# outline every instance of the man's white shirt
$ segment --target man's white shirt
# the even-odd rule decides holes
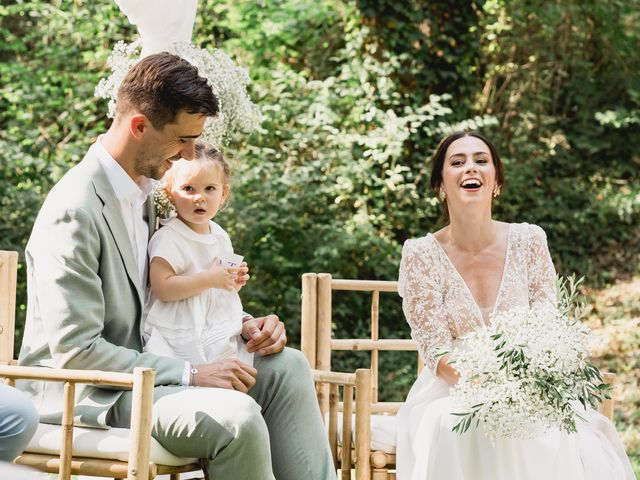
[[[144,205],[153,188],[153,181],[142,176],[139,183],[135,182],[122,167],[107,151],[102,144],[100,137],[92,147],[102,166],[120,204],[122,215],[129,236],[139,273],[140,285],[144,287],[147,282],[148,261],[147,256],[147,247],[149,235],[148,225],[144,218]]]
[[[122,215],[131,244],[138,269],[140,284],[143,292],[146,288],[148,275],[148,260],[147,251],[149,235],[149,229],[148,224],[144,217],[144,205],[154,186],[154,181],[141,175],[139,183],[135,182],[104,147],[100,137],[91,147],[105,172],[108,179],[120,204]],[[189,385],[190,371],[191,365],[186,361],[182,377],[182,385]]]

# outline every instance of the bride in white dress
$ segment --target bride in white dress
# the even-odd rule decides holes
[[[403,299],[403,309],[419,347],[425,366],[397,417],[397,480],[634,480],[635,476],[613,425],[606,417],[591,409],[581,414],[586,421],[578,421],[578,432],[574,434],[556,431],[528,440],[499,439],[492,443],[479,427],[461,435],[451,431],[460,418],[450,415],[455,411],[449,395],[450,388],[457,382],[458,376],[447,355],[436,357],[439,352],[448,351],[478,324],[490,322],[493,314],[518,306],[555,300],[555,272],[547,246],[545,233],[539,226],[525,224],[509,224],[492,220],[491,213],[492,198],[499,196],[504,176],[499,156],[491,143],[480,134],[459,132],[443,139],[434,156],[431,186],[438,194],[451,221],[439,232],[405,242],[399,276],[399,292]]]

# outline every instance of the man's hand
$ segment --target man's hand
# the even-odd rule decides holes
[[[255,384],[257,373],[256,369],[236,359],[225,359],[225,360],[194,366],[199,372],[192,378],[193,382],[192,386],[205,387],[215,387],[236,390],[245,393]]]
[[[270,355],[282,351],[287,343],[286,334],[284,325],[276,315],[272,314],[264,317],[251,318],[243,322],[242,331],[242,335],[243,339],[247,340],[247,348],[248,352],[257,352],[261,355]]]

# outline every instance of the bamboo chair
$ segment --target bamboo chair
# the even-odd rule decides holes
[[[331,371],[331,355],[333,351],[370,351],[371,385],[369,411],[371,415],[370,429],[366,430],[356,429],[355,448],[367,450],[369,459],[371,480],[395,480],[395,446],[382,448],[375,438],[376,434],[375,427],[381,417],[387,421],[396,414],[403,402],[378,402],[378,375],[379,355],[381,351],[417,351],[417,344],[411,339],[387,339],[379,338],[379,324],[380,292],[386,292],[397,295],[397,281],[349,280],[333,279],[331,275],[326,273],[305,273],[302,278],[302,307],[301,348],[312,367],[320,371]],[[370,339],[332,339],[332,296],[334,291],[354,291],[371,294]],[[329,408],[330,397],[325,386],[317,390],[321,410],[325,415]],[[599,410],[611,420],[613,416],[614,400],[605,400]],[[608,384],[613,384],[615,374],[604,373],[603,378]],[[421,358],[417,354],[417,374],[422,368]],[[351,414],[345,407],[342,418],[347,418]]]
[[[161,474],[169,474],[172,480],[179,480],[180,472],[197,471],[202,467],[195,459],[181,459],[172,455],[161,447],[151,436],[151,418],[155,370],[148,368],[135,368],[132,374],[111,372],[30,367],[18,367],[13,357],[17,264],[18,256],[16,252],[0,251],[0,376],[8,384],[13,385],[16,379],[42,380],[64,382],[64,407],[61,427],[40,424],[33,440],[15,462],[44,472],[59,473],[59,480],[69,480],[73,474],[132,480],[150,480]],[[82,384],[105,385],[133,390],[131,429],[116,429],[106,430],[77,427],[73,426],[75,387],[78,383]],[[92,443],[118,447],[107,452],[87,453],[87,445],[82,445],[90,438]],[[49,441],[45,454],[37,439],[45,438]],[[158,462],[155,458],[169,459],[172,464],[166,465]]]

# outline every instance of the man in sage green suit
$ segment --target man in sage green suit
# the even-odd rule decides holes
[[[28,291],[27,319],[19,361],[21,365],[131,372],[137,365],[156,369],[152,434],[167,450],[179,456],[204,458],[208,463],[208,472],[212,478],[237,479],[335,479],[335,473],[323,428],[308,365],[300,352],[285,347],[286,337],[284,326],[275,315],[244,318],[242,334],[249,351],[255,351],[255,368],[234,359],[194,366],[185,361],[144,352],[140,329],[147,273],[146,245],[155,219],[147,199],[152,179],[160,179],[175,159],[194,157],[194,141],[203,131],[205,117],[218,114],[218,102],[204,78],[187,62],[166,52],[146,57],[129,71],[118,92],[116,117],[108,131],[97,139],[81,162],[70,170],[51,190],[37,218],[26,251]],[[96,427],[129,426],[131,393],[86,385],[77,391],[76,423]],[[44,422],[60,423],[62,392],[60,383],[25,382],[21,386],[34,401]],[[237,280],[241,285],[247,281],[247,268],[242,268]]]

